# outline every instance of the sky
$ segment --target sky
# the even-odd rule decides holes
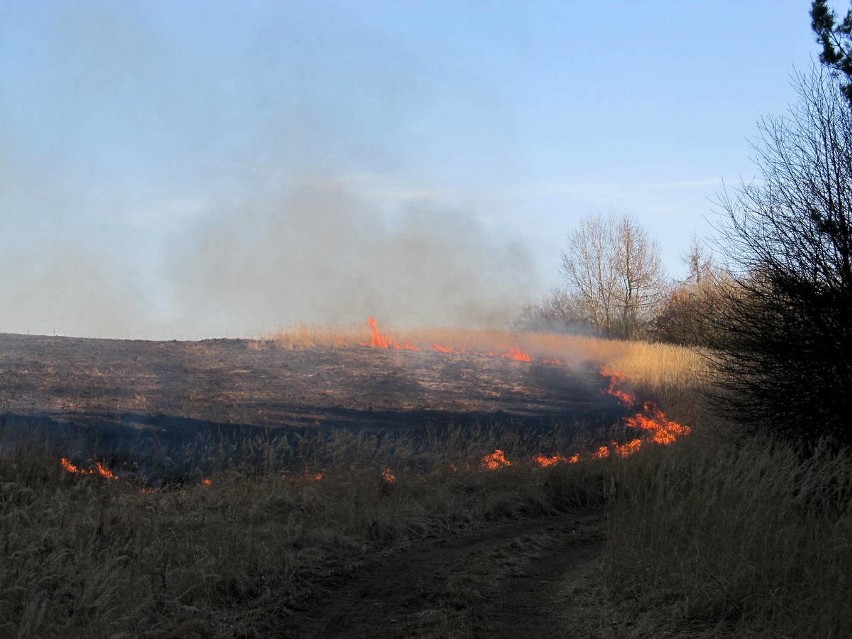
[[[810,67],[819,52],[810,30],[807,0],[533,1],[310,1],[211,2],[169,1],[0,2],[0,332],[171,339],[256,335],[295,322],[348,324],[374,314],[393,324],[501,325],[511,321],[523,304],[538,300],[560,283],[559,259],[568,233],[584,218],[613,211],[633,216],[659,244],[664,267],[673,279],[684,275],[683,257],[693,239],[712,238],[718,193],[757,176],[751,145],[760,117],[782,114],[795,99],[791,76]]]

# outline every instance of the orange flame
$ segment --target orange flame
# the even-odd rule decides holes
[[[605,377],[609,378],[609,386],[606,393],[615,397],[628,407],[632,407],[636,403],[636,399],[634,395],[618,387],[626,381],[626,376],[623,372],[612,369],[608,367],[603,367],[600,372]]]
[[[63,457],[59,461],[60,465],[68,472],[78,474],[76,473],[89,474],[87,473],[82,473],[78,467],[70,462],[68,459]]]
[[[625,427],[645,431],[650,434],[650,441],[663,445],[673,444],[678,438],[689,435],[692,431],[690,427],[676,422],[669,419],[656,403],[648,401],[643,403],[640,411],[625,420]],[[610,383],[607,392],[616,397],[629,408],[637,405],[636,396],[618,387],[626,381],[626,376],[621,372],[605,367],[600,370],[602,375],[609,378]],[[642,440],[634,440],[624,446],[616,447],[617,453],[623,457],[632,454],[641,448]]]
[[[580,454],[575,454],[569,457],[559,454],[550,457],[540,454],[532,458],[533,463],[541,467],[548,467],[564,463],[573,464],[580,462]]]
[[[210,478],[202,478],[201,481],[201,485],[208,487],[212,485],[214,481]]]
[[[481,468],[484,470],[495,470],[506,467],[512,466],[512,463],[506,458],[503,450],[499,449],[494,449],[496,450],[492,453],[483,457],[481,463]]]
[[[97,472],[103,477],[107,479],[114,480],[118,480],[119,478],[115,473],[104,466],[99,462],[96,461],[95,464],[96,464]]]
[[[96,460],[95,463],[96,469],[83,469],[70,462],[68,458],[62,457],[59,462],[63,469],[72,474],[91,475],[98,474],[106,479],[115,480],[119,479],[118,475]]]
[[[379,331],[376,318],[371,315],[368,319],[371,332],[371,338],[370,347],[377,348],[401,350],[408,350],[415,351],[420,349],[409,343],[401,344],[397,342],[392,338],[384,335]]]
[[[621,458],[626,457],[635,453],[641,448],[643,444],[642,440],[634,439],[626,444],[614,446],[616,452]]]
[[[531,362],[532,358],[529,353],[522,351],[517,347],[513,347],[509,352],[502,355],[501,358],[516,360],[516,361]]]
[[[643,404],[643,412],[628,418],[625,423],[626,427],[650,431],[653,442],[664,445],[669,445],[681,437],[691,434],[691,428],[668,419],[663,411],[654,402],[647,402]]]
[[[608,446],[601,446],[597,451],[591,454],[592,459],[607,459],[610,455],[610,450]]]

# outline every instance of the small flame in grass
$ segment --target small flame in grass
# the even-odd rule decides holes
[[[201,481],[201,485],[207,487],[212,486],[213,482],[214,481],[210,478],[202,478]]]
[[[599,449],[590,455],[592,459],[607,459],[610,455],[610,451],[609,446],[604,445],[604,446],[599,447]]]
[[[617,455],[621,457],[626,457],[635,453],[641,448],[643,444],[642,440],[636,439],[622,445],[618,445],[614,443],[614,448]]]
[[[96,468],[98,473],[103,477],[107,479],[113,480],[117,480],[119,479],[118,475],[113,472],[104,466],[99,462],[96,461]]]
[[[481,461],[481,468],[484,470],[489,470],[491,471],[506,467],[512,466],[512,464],[505,456],[504,450],[496,449],[494,452],[483,457]]]
[[[142,487],[144,488],[140,488],[138,492],[141,494],[154,494],[157,492],[155,488],[149,487]]]
[[[600,372],[605,377],[609,379],[609,386],[606,393],[615,397],[624,404],[629,407],[635,406],[636,401],[636,396],[618,387],[624,384],[626,380],[626,376],[623,372],[607,367],[603,367]]]
[[[580,462],[580,455],[578,454],[571,455],[570,457],[559,454],[552,456],[547,456],[540,454],[532,458],[533,463],[540,467],[549,467],[561,464],[574,464]]]
[[[75,465],[71,463],[68,459],[63,457],[59,461],[60,464],[67,472],[76,474],[81,472],[79,468]],[[90,474],[88,473],[81,473],[84,474]]]
[[[643,411],[627,419],[625,424],[627,427],[651,432],[652,441],[659,444],[668,445],[674,442],[679,438],[691,434],[691,428],[668,419],[663,411],[654,402],[646,402],[643,406]]]
[[[434,344],[433,348],[436,352],[450,354],[457,352],[450,347],[448,347],[438,344]]]
[[[114,480],[118,480],[119,479],[118,475],[99,462],[95,460],[95,468],[83,469],[74,464],[67,458],[60,458],[59,462],[63,469],[72,474],[89,475],[93,475],[97,474],[107,479]]]
[[[371,338],[370,347],[375,348],[402,350],[408,350],[415,351],[420,349],[409,343],[401,344],[396,342],[393,338],[384,335],[379,331],[376,318],[371,316],[368,320],[371,332]]]
[[[385,468],[381,474],[382,483],[387,484],[395,484],[397,480],[395,475],[390,468]]]

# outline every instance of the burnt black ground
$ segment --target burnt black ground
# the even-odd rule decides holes
[[[532,435],[536,430],[579,426],[591,431],[614,424],[623,412],[617,401],[602,392],[605,382],[592,368],[551,366],[486,356],[383,350],[360,346],[285,349],[272,342],[244,340],[211,340],[199,342],[167,342],[91,339],[0,334],[0,409],[4,415],[0,429],[8,447],[9,441],[30,436],[68,454],[114,459],[168,457],[179,467],[179,455],[202,440],[207,445],[224,442],[234,448],[248,437],[286,437],[344,429],[390,433],[473,425],[520,429]]]

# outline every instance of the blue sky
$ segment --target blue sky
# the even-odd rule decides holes
[[[754,177],[749,141],[761,116],[782,113],[795,96],[789,78],[816,57],[806,1],[475,2],[170,2],[4,2],[0,10],[0,331],[129,337],[199,337],[256,333],[287,322],[349,322],[371,312],[397,323],[499,323],[559,283],[559,258],[566,234],[585,216],[614,210],[631,214],[660,242],[664,264],[675,278],[692,237],[712,236],[713,200],[723,185]]]

